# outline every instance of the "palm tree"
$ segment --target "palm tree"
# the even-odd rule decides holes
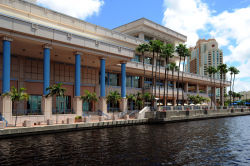
[[[131,105],[133,100],[134,102],[136,100],[136,96],[134,95],[126,95],[127,100],[130,101],[131,101]],[[132,111],[132,106],[131,109]]]
[[[4,98],[6,96],[10,96],[12,102],[15,102],[16,101],[18,105],[19,103],[19,102],[26,99],[27,100],[29,99],[29,95],[28,94],[23,92],[23,91],[27,90],[24,88],[20,88],[19,92],[17,92],[17,90],[14,86],[12,87],[10,92],[7,92],[2,94],[2,98]],[[16,116],[15,125],[16,127],[17,117],[18,111],[17,113],[16,111]]]
[[[207,72],[209,73],[211,82],[211,100],[212,98],[212,75],[214,74],[214,70],[217,70],[215,68],[210,66],[210,67],[207,68]],[[211,107],[212,105],[212,99],[211,101]],[[215,94],[214,93],[214,95],[215,95]]]
[[[166,75],[167,77],[167,99],[168,97],[168,73],[169,69],[168,71],[169,59],[175,56],[173,55],[174,51],[174,46],[171,44],[166,44],[163,48],[161,53],[160,56],[161,57],[165,58],[166,64],[165,74],[164,83],[164,97],[163,95],[164,106],[166,106],[165,97],[165,93],[166,79]],[[167,71],[167,75],[166,73]]]
[[[49,96],[53,97],[51,96],[57,95],[55,96],[65,97],[65,94],[64,93],[68,90],[65,88],[61,88],[62,84],[62,83],[57,84],[59,85],[54,85],[52,88],[51,86],[46,88],[46,92],[48,90],[50,90],[50,93],[49,93],[44,97],[48,98]],[[58,122],[58,118],[56,115],[56,125]]]
[[[185,63],[185,59],[186,57],[190,57],[191,55],[191,54],[190,50],[186,48],[183,55],[184,59],[183,65],[182,78],[182,104],[184,107],[184,93],[183,80],[183,76]]]
[[[234,106],[235,97],[237,97],[237,93],[233,92],[232,94],[233,100],[233,104]]]
[[[232,81],[232,74],[233,76],[234,72],[236,69],[236,68],[232,66],[227,69],[230,71],[231,78],[230,81],[230,91],[228,92],[233,92],[231,91]],[[230,97],[230,105],[231,103],[231,95],[229,93]]]
[[[181,59],[184,55],[186,48],[187,50],[186,45],[180,44],[177,46],[176,47],[176,51],[179,55],[180,59],[179,60],[179,68],[177,69],[180,69]],[[178,70],[177,85],[177,101],[179,104],[179,70]]]
[[[226,74],[227,70],[227,65],[225,64],[220,64],[217,68],[220,72],[221,77],[220,82],[220,89],[222,86],[222,81],[223,77],[222,77],[225,72]],[[222,101],[222,94],[223,96],[221,89],[220,91],[220,101]],[[222,106],[222,102],[220,102],[220,106]]]
[[[144,76],[143,78],[145,79],[145,62],[144,64],[145,58],[145,57],[144,53],[149,51],[149,45],[144,43],[143,44],[139,44],[139,45],[136,49],[136,51],[142,54],[143,58],[143,62]],[[145,92],[145,80],[143,82],[143,96]]]
[[[96,93],[92,93],[92,95],[89,91],[85,90],[84,93],[85,91],[86,95],[81,96],[81,101],[82,99],[83,103],[87,102],[89,104],[92,102],[96,104],[98,100],[96,96]],[[88,108],[86,104],[86,108],[88,114],[89,116],[89,110],[87,108]]]
[[[235,69],[233,72],[234,76],[232,90],[233,88],[233,94],[234,92],[234,86],[235,76],[237,73],[238,75],[240,71],[236,68]],[[233,102],[234,104],[234,100],[233,98]]]
[[[174,76],[174,71],[178,71],[179,69],[177,65],[176,67],[176,63],[170,63],[169,69],[172,70],[172,106],[174,106],[174,81],[173,74]]]
[[[111,102],[112,102],[113,108],[113,116],[114,114],[114,105],[115,105],[119,102],[120,104],[121,96],[117,91],[113,91],[115,92],[109,92],[109,94],[106,99],[107,99],[106,102],[107,104]]]
[[[215,75],[218,71],[217,69],[213,67],[213,71],[214,79],[214,98],[215,102],[214,105],[216,105],[216,92],[215,79],[216,78]]]
[[[148,92],[143,95],[143,98],[147,103],[150,99],[151,101],[151,96]]]

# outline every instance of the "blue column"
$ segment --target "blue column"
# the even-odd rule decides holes
[[[99,60],[102,62],[100,62],[101,64],[101,77],[100,84],[100,88],[101,94],[100,92],[100,97],[106,97],[105,94],[106,96],[105,91],[105,59],[103,58]]]
[[[44,48],[44,63],[43,68],[44,66],[43,71],[43,95],[47,95],[49,92],[49,90],[46,91],[46,88],[50,86],[50,49],[48,48]]]
[[[75,57],[75,96],[81,96],[81,56],[80,54],[76,54]]]
[[[126,63],[121,63],[121,96],[122,98],[126,98]]]
[[[11,42],[7,40],[4,40],[3,43],[3,78],[2,89],[2,93],[5,93],[10,91],[10,65],[11,49]]]

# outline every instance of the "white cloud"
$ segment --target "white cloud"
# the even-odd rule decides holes
[[[210,36],[215,38],[219,44],[219,47],[226,46],[231,53],[228,55],[224,55],[224,62],[230,63],[234,62],[238,62],[242,65],[236,67],[240,70],[240,74],[236,76],[238,80],[236,91],[243,90],[250,90],[249,85],[250,83],[245,81],[241,81],[242,78],[250,77],[250,49],[249,45],[250,41],[250,7],[243,8],[239,9],[235,9],[230,14],[227,10],[215,16],[211,14],[215,11],[209,9],[208,5],[201,0],[164,0],[164,5],[166,9],[164,13],[163,23],[165,26],[175,30],[187,36],[188,38],[187,45],[195,46],[198,38],[197,30],[201,30],[207,32],[206,26],[211,26],[212,30],[209,32]],[[204,36],[199,36],[202,38]]]
[[[164,13],[163,24],[167,27],[174,30],[187,36],[188,40],[186,45],[194,45],[196,42],[198,38],[196,31],[200,29],[206,29],[205,26],[208,23],[211,12],[206,4],[201,2],[200,0],[165,0],[164,3],[165,8],[166,6],[166,10]]]
[[[249,87],[250,82],[241,81],[240,79],[236,79],[234,85],[235,83],[234,90],[235,92],[248,91],[250,91],[250,85]]]
[[[85,20],[86,18],[91,16],[95,14],[96,15],[98,15],[101,8],[104,4],[104,1],[102,0],[59,0],[37,0],[37,3],[47,7],[53,10],[75,17]]]

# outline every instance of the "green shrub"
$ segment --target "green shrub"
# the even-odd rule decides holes
[[[75,119],[82,119],[82,116],[76,116]]]

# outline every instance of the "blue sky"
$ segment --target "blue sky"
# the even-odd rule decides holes
[[[228,64],[228,66],[235,66],[240,70],[240,74],[236,77],[235,88],[236,91],[250,91],[250,31],[250,0],[69,0],[37,0],[39,4],[60,12],[82,19],[91,23],[96,24],[111,29],[138,19],[144,17],[164,26],[170,28],[187,36],[188,40],[186,44],[189,46],[194,46],[198,38],[204,38],[214,37],[218,42],[220,47],[224,53],[224,62]]]

